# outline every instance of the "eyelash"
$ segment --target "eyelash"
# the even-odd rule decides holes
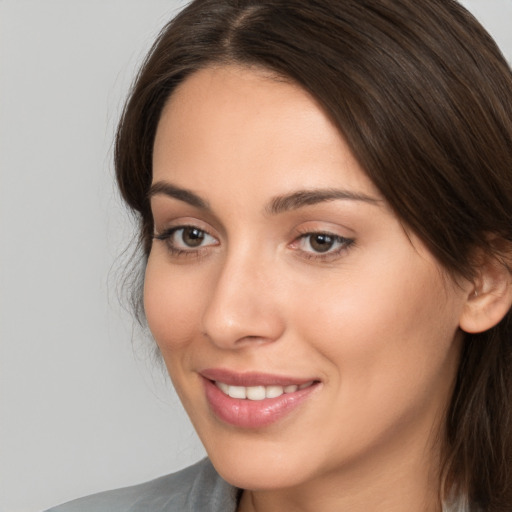
[[[291,244],[298,244],[302,241],[309,239],[309,244],[311,247],[311,238],[316,236],[317,237],[323,236],[332,239],[333,244],[339,244],[339,247],[333,250],[330,248],[324,253],[312,251],[307,251],[301,250],[301,257],[302,257],[308,260],[315,260],[321,262],[332,261],[336,259],[344,252],[348,250],[355,243],[355,239],[348,238],[326,231],[308,231],[300,234]]]
[[[355,243],[354,239],[348,238],[325,231],[308,231],[301,234],[289,245],[296,246],[300,253],[300,256],[308,260],[315,260],[320,262],[327,261],[333,261],[343,252],[349,249]],[[204,255],[208,248],[219,244],[209,244],[205,246],[199,246],[196,248],[183,249],[175,246],[172,241],[172,237],[181,230],[191,229],[198,232],[207,237],[215,238],[205,230],[192,225],[182,225],[167,229],[160,233],[155,234],[152,238],[165,242],[168,250],[173,257],[194,257],[198,258]],[[303,241],[310,239],[309,244],[311,248],[311,237],[329,237],[333,244],[339,243],[339,247],[332,251],[330,247],[324,253],[320,252],[300,250],[297,246]]]
[[[194,257],[198,258],[204,255],[208,248],[219,244],[211,244],[204,246],[199,246],[196,248],[191,247],[188,249],[182,249],[173,244],[172,237],[181,230],[185,230],[187,229],[194,230],[214,239],[215,238],[205,230],[192,225],[182,225],[167,229],[160,233],[155,234],[153,238],[165,242],[168,250],[173,257]]]

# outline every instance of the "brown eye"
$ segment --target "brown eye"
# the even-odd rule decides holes
[[[300,253],[309,259],[318,259],[333,258],[337,258],[354,243],[354,239],[346,238],[336,234],[325,232],[310,232],[302,235],[294,242],[293,246],[300,251]]]
[[[336,241],[336,237],[326,234],[318,233],[309,235],[309,245],[315,252],[322,253],[329,251],[333,246]]]
[[[168,229],[154,236],[155,239],[165,242],[170,252],[175,255],[187,253],[194,254],[204,249],[218,245],[218,241],[211,235],[207,232],[195,226],[181,226]]]
[[[175,232],[178,234],[181,230],[181,237],[183,244],[189,247],[194,247],[192,248],[198,247],[204,242],[206,234],[205,232],[197,228],[193,227],[187,227]]]

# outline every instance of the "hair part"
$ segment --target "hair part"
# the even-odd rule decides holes
[[[195,0],[163,29],[141,68],[120,121],[115,145],[115,164],[119,188],[125,201],[139,215],[142,258],[147,258],[152,245],[153,223],[148,196],[152,178],[152,156],[154,139],[162,109],[175,88],[197,70],[213,65],[231,64],[260,67],[299,84],[314,97],[335,123],[362,167],[405,225],[420,237],[451,276],[472,279],[475,275],[475,250],[498,257],[502,255],[492,240],[501,240],[509,253],[512,241],[512,72],[492,38],[464,8],[452,0],[211,0]],[[444,471],[446,481],[454,484],[486,510],[498,512],[512,509],[512,317],[510,311],[502,322],[486,333],[465,335],[452,401],[447,411]]]

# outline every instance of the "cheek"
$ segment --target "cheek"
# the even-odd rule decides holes
[[[339,448],[369,446],[414,424],[426,425],[426,430],[432,427],[432,418],[436,416],[449,398],[458,360],[457,345],[454,341],[457,328],[457,301],[445,294],[444,284],[438,273],[424,268],[399,264],[384,271],[366,272],[363,279],[362,273],[356,272],[354,277],[328,283],[294,304],[295,311],[296,339],[304,340],[313,351],[308,360],[318,361],[314,354],[321,356],[320,368],[326,369],[326,392],[329,396],[332,436],[336,436],[339,429],[343,427],[343,434],[349,442]]]
[[[178,351],[189,343],[197,329],[200,305],[198,292],[201,288],[194,285],[193,281],[178,272],[171,272],[166,264],[150,256],[146,270],[144,286],[144,307],[149,328],[164,357],[169,352]]]
[[[451,292],[435,265],[420,259],[405,257],[385,266],[364,264],[364,272],[355,268],[347,270],[342,280],[322,283],[304,299],[295,301],[294,306],[298,337],[308,340],[331,366],[344,391],[350,393],[366,394],[375,398],[387,390],[392,394],[407,389],[412,392],[433,383],[437,377],[446,367],[457,329],[460,310],[460,303],[455,292]]]

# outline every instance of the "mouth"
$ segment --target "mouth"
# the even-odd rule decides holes
[[[310,387],[314,385],[316,381],[310,381],[299,385],[293,384],[289,384],[285,386],[277,385],[270,385],[266,386],[262,385],[252,386],[243,386],[229,385],[223,382],[217,381],[212,382],[226,395],[232,398],[246,400],[258,401],[277,398],[285,394],[291,394]]]
[[[236,373],[221,369],[212,369],[200,372],[204,384],[205,394],[211,412],[220,421],[239,428],[250,429],[262,428],[277,422],[294,411],[316,393],[321,387],[321,381],[314,379],[297,379],[268,374],[252,373]]]

